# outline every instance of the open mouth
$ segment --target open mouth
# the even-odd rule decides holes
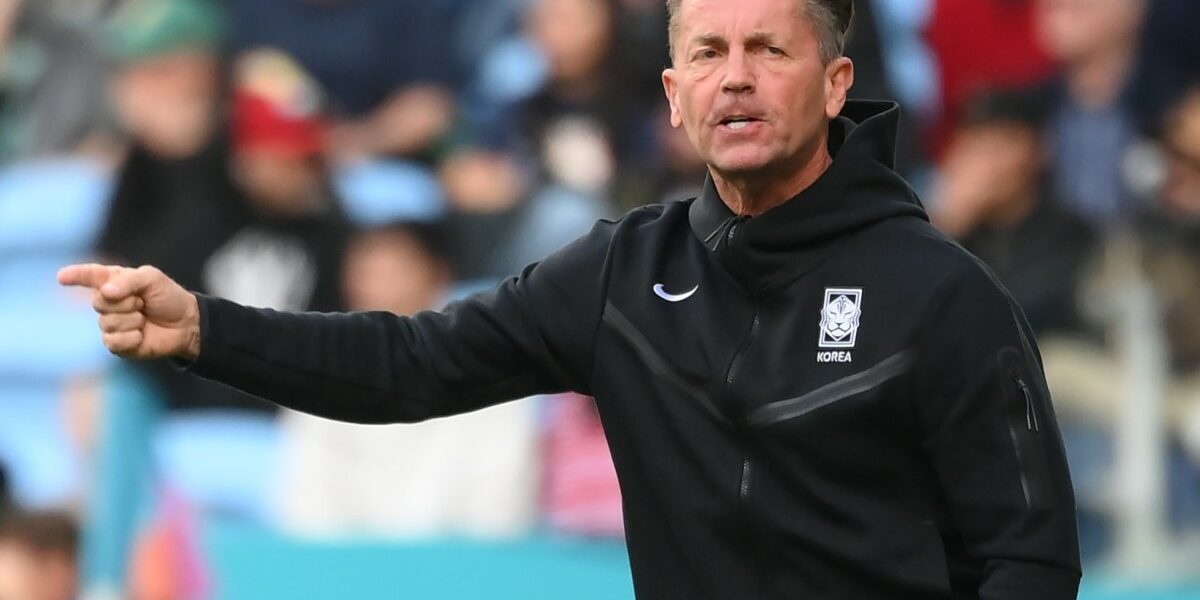
[[[747,127],[751,124],[760,121],[760,119],[739,115],[733,115],[723,119],[718,123],[722,126],[734,131],[743,129]]]

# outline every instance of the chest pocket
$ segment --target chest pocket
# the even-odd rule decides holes
[[[798,396],[770,403],[754,410],[747,418],[748,424],[756,426],[769,426],[797,419],[843,400],[868,392],[908,372],[914,364],[916,355],[914,350],[904,350],[863,370],[843,377]]]

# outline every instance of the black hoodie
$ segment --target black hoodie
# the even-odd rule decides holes
[[[709,183],[699,199],[640,208],[615,221],[601,221],[589,234],[484,295],[409,319],[384,313],[290,314],[248,308],[201,296],[202,350],[193,370],[302,411],[354,422],[408,422],[454,414],[533,394],[570,390],[595,396],[621,482],[629,552],[639,599],[945,599],[1030,600],[1074,598],[1080,575],[1072,488],[1035,341],[1020,311],[986,268],[930,225],[914,193],[891,168],[898,111],[893,104],[852,102],[831,126],[832,167],[799,197],[752,219],[732,215]]]

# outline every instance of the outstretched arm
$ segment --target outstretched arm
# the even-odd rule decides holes
[[[533,394],[567,390],[588,392],[594,336],[602,306],[604,267],[613,224],[602,222],[588,235],[503,283],[498,289],[451,305],[441,312],[427,311],[409,318],[383,312],[337,313],[290,313],[245,307],[225,300],[190,293],[153,267],[130,269],[98,265],[74,265],[59,272],[60,283],[94,288],[94,302],[107,348],[121,356],[140,359],[174,357],[193,372],[294,409],[334,419],[364,423],[410,422],[458,413]]]

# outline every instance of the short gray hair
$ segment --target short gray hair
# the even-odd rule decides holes
[[[845,40],[854,13],[853,0],[791,0],[802,2],[805,14],[812,22],[819,38],[822,60],[827,64],[844,54]],[[673,60],[676,47],[676,41],[680,26],[679,20],[683,0],[666,0],[668,15],[669,50]]]

